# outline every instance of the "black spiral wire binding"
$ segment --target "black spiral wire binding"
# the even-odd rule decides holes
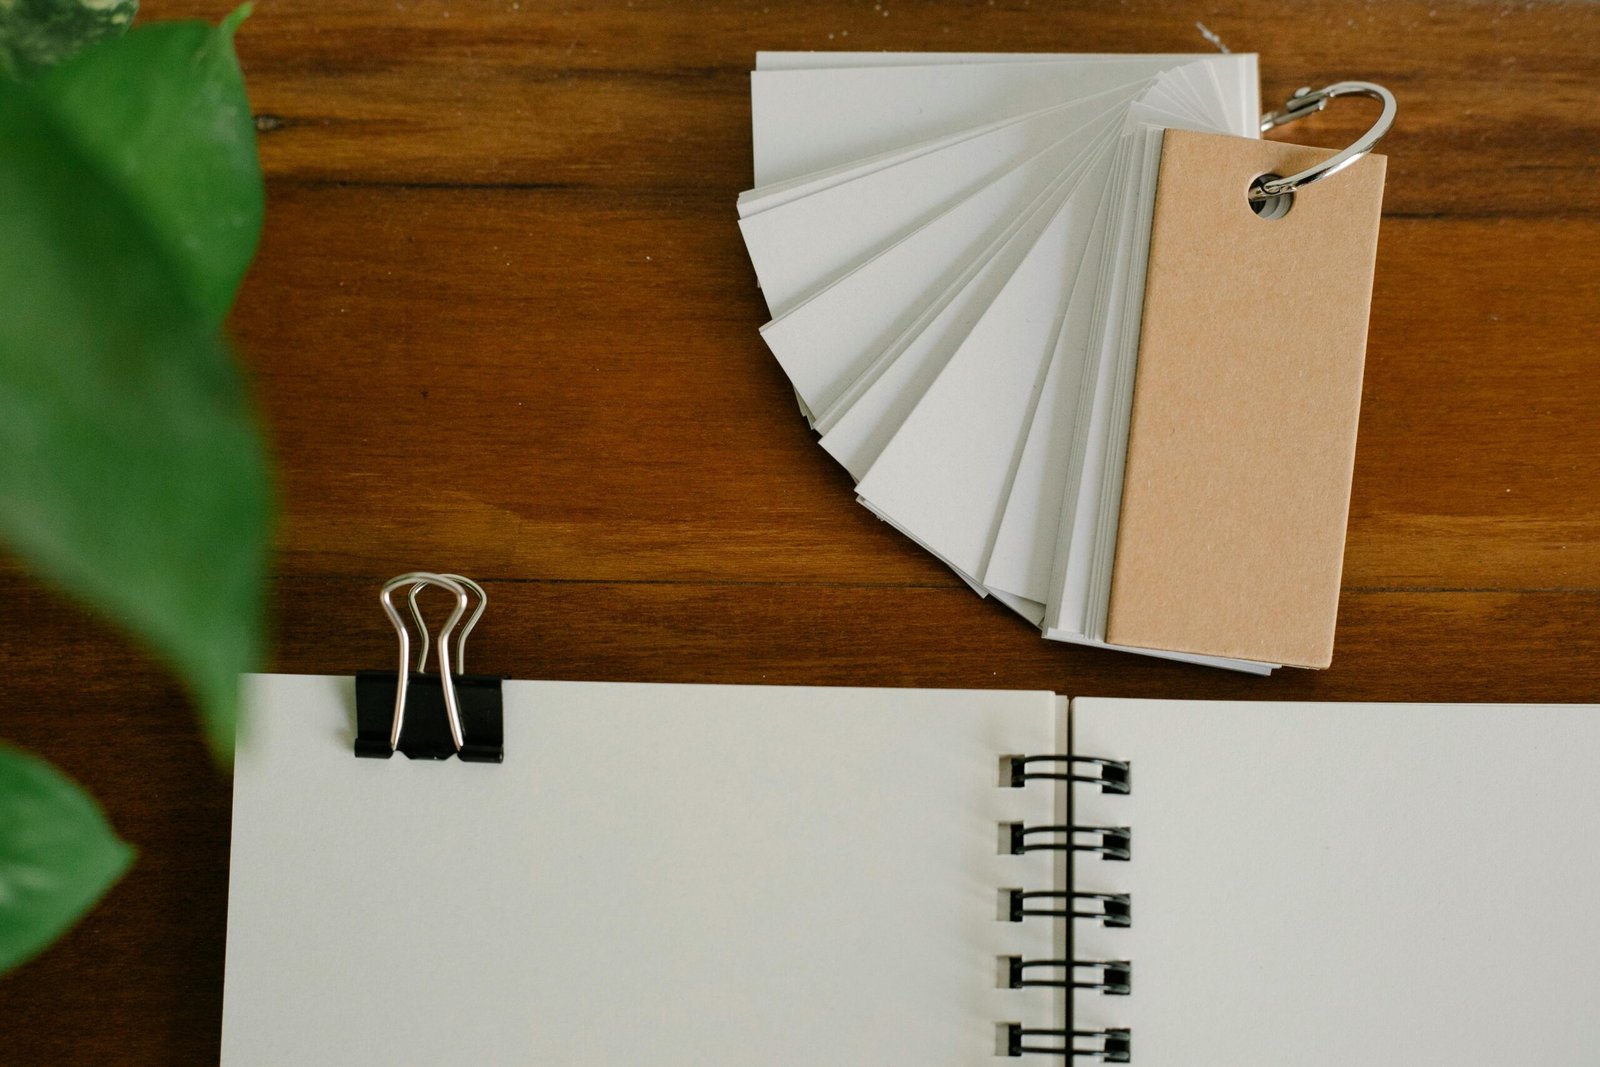
[[[1125,893],[1105,893],[1046,891],[1027,891],[1016,889],[1009,891],[1009,920],[1017,923],[1030,916],[1099,919],[1105,927],[1131,927],[1131,896]],[[1029,901],[1071,902],[1062,907],[1036,906]],[[1088,910],[1091,904],[1098,905],[1098,910]],[[1079,901],[1087,902],[1080,908]]]
[[[1093,1059],[1108,1063],[1131,1063],[1131,1031],[1126,1028],[1111,1028],[1100,1030],[1029,1029],[1013,1023],[1008,1029],[1007,1055],[1014,1057],[1037,1054],[1068,1058]],[[1037,1044],[1040,1039],[1051,1040],[1052,1044]]]
[[[1021,787],[1031,780],[1053,780],[1100,784],[1103,792],[1126,795],[1131,791],[1130,767],[1127,762],[1100,758],[1080,756],[1051,756],[1013,757],[1010,762],[1012,787]],[[1029,770],[1034,765],[1047,765],[1066,768],[1046,771]],[[1099,772],[1092,775],[1083,773],[1075,768],[1086,766]]]
[[[1087,961],[1063,959],[1029,960],[1013,957],[1009,961],[1009,988],[1044,987],[1098,989],[1109,995],[1127,995],[1131,993],[1131,965],[1127,960],[1107,961]],[[1092,980],[1082,980],[1077,976],[1080,970],[1098,970],[1098,976]],[[1030,972],[1037,973],[1041,968],[1053,972],[1048,978],[1030,977]]]
[[[1133,969],[1129,960],[1024,959],[1012,956],[1005,961],[1009,988],[1049,987],[1065,989],[1098,989],[1103,995],[1130,995]],[[1125,1027],[1094,1030],[1032,1029],[1013,1022],[1006,1027],[1006,1050],[1009,1057],[1040,1055],[1114,1063],[1131,1063],[1131,1031]],[[1089,826],[1070,823],[1033,826],[1018,823],[1007,826],[1011,854],[1020,855],[1041,850],[1096,854],[1103,861],[1130,861],[1133,832],[1126,826]],[[1107,928],[1127,928],[1133,923],[1130,893],[1009,890],[1008,919],[1017,923],[1034,916],[1097,920]],[[1010,758],[1010,785],[1019,789],[1035,779],[1099,785],[1103,794],[1126,795],[1131,792],[1131,774],[1128,762],[1083,756],[1022,756]]]
[[[1098,853],[1104,860],[1126,861],[1131,858],[1131,830],[1127,827],[1108,827],[1082,826],[1069,824],[1034,826],[1013,823],[1010,828],[1011,852],[1018,855],[1033,851],[1066,851]],[[1098,841],[1083,840],[1083,835],[1098,836]]]

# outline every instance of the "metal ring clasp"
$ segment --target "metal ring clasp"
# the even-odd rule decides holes
[[[1359,95],[1378,100],[1384,105],[1381,114],[1367,133],[1333,157],[1295,174],[1265,180],[1252,187],[1247,195],[1251,201],[1261,201],[1292,192],[1338,173],[1368,153],[1391,128],[1397,109],[1395,98],[1386,88],[1371,82],[1343,81],[1315,91],[1303,86],[1292,95],[1282,109],[1262,115],[1259,128],[1263,133],[1323,109],[1336,96]]]

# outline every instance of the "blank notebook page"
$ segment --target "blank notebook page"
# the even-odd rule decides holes
[[[1055,821],[1053,788],[1000,788],[1002,756],[1056,751],[1057,699],[1045,693],[506,682],[505,764],[355,759],[353,680],[310,676],[251,676],[237,755],[222,1060],[227,1067],[428,1064],[698,1067],[711,1064],[965,1066],[994,1060],[998,1022],[1056,1026],[1065,1009],[1055,990],[999,988],[998,956],[1057,957],[1064,932],[1053,920],[999,921],[999,889],[1059,885],[1051,854],[1001,855],[999,823]]]
[[[1115,819],[1133,831],[1130,863],[1077,858],[1073,877],[1078,890],[1115,885],[1132,894],[1132,928],[1119,931],[1075,920],[1075,957],[1132,960],[1131,996],[1075,993],[1075,1026],[1130,1026],[1133,1063],[1149,1067],[1372,1065],[1579,1065],[1600,1058],[1600,708],[1074,700],[1071,726],[1074,752],[1130,760],[1131,794],[1119,798],[1074,785],[1075,822]]]

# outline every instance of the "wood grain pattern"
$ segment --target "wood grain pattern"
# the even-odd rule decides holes
[[[380,579],[413,566],[451,566],[490,582],[494,608],[473,643],[476,664],[522,677],[729,682],[1032,687],[1110,695],[1427,700],[1598,700],[1600,689],[1600,385],[1593,345],[1600,298],[1600,139],[1591,102],[1600,67],[1600,8],[1585,4],[1243,2],[1200,10],[1154,4],[721,2],[714,4],[263,0],[240,34],[269,180],[268,232],[232,323],[278,454],[283,512],[275,585],[276,670],[343,671],[388,661],[391,640],[371,598]],[[1301,84],[1364,76],[1390,85],[1400,100],[1380,247],[1340,623],[1332,669],[1260,680],[1046,643],[850,502],[850,482],[815,445],[757,331],[763,312],[734,224],[733,196],[750,181],[747,72],[757,48],[1181,51],[1204,49],[1195,17],[1235,49],[1259,51],[1269,101]],[[0,736],[45,754],[90,786],[142,856],[127,880],[55,949],[0,983],[0,1061],[9,1064],[196,1064],[217,1058],[226,895],[228,784],[207,762],[180,691],[142,653],[1,563],[0,674],[5,686]],[[1356,134],[1368,114],[1344,105],[1284,133],[1331,146]],[[143,18],[220,17],[228,4],[146,0]],[[1267,299],[1314,299],[1311,265]]]

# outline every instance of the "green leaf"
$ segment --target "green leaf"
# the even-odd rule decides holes
[[[43,760],[0,743],[0,974],[41,952],[94,905],[130,866],[135,851],[117,838],[91,795]]]
[[[132,21],[138,9],[138,0],[0,0],[0,75],[18,79],[26,78],[65,59],[95,41],[122,33]]]
[[[126,625],[179,669],[201,706],[212,742],[220,753],[231,751],[239,672],[256,668],[261,644],[261,601],[270,507],[265,459],[239,373],[209,314],[196,307],[162,244],[118,185],[104,177],[28,87],[0,81],[0,363],[0,536],[44,575]]]
[[[217,28],[198,21],[150,23],[85,51],[39,78],[35,89],[87,157],[120,187],[161,239],[198,306],[220,323],[227,313],[256,250],[262,226],[264,198],[254,123],[232,40],[235,27],[249,12],[244,6]]]

